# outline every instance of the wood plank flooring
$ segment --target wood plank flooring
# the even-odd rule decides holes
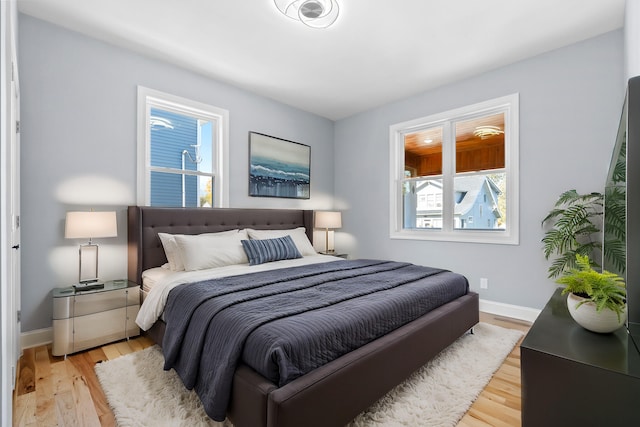
[[[71,355],[66,358],[52,356],[51,345],[25,349],[19,363],[17,384],[13,398],[13,426],[63,426],[67,427],[104,426],[116,426],[115,419],[95,375],[94,365],[99,362],[113,359],[122,355],[141,350],[152,345],[152,341],[145,337],[137,337],[127,341],[122,341]]]
[[[521,427],[521,390],[520,367],[520,340],[465,415],[456,427]],[[530,323],[487,314],[480,312],[480,321],[507,328],[520,330],[526,334],[530,327]]]
[[[147,337],[137,337],[128,341],[122,341],[82,352],[64,358],[52,356],[51,345],[25,349],[19,363],[17,383],[13,398],[13,426],[63,426],[67,427],[106,426],[116,426],[115,419],[99,384],[94,371],[94,365],[153,345]],[[485,427],[489,426],[504,427],[521,427],[520,349],[519,342],[464,417],[459,422],[458,427]],[[481,313],[480,321],[508,328],[528,331],[530,325],[519,321]]]

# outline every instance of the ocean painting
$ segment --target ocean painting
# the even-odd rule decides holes
[[[273,137],[251,131],[249,136],[250,150],[249,195],[260,197],[272,197],[310,199],[310,147],[306,145]]]

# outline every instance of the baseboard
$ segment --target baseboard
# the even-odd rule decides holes
[[[52,327],[37,330],[29,331],[21,334],[21,342],[20,342],[22,350],[29,348],[45,345],[52,343],[53,339],[53,331]]]
[[[496,315],[522,320],[533,323],[541,312],[541,310],[520,306],[508,304],[492,301],[480,299],[479,304],[480,311]]]

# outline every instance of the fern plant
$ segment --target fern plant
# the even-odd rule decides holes
[[[620,186],[613,186],[606,189],[605,200],[606,200],[604,217],[605,227],[603,256],[608,261],[607,265],[610,270],[618,274],[624,275],[626,268],[626,192],[624,187]]]
[[[554,255],[558,255],[548,270],[550,279],[556,277],[562,273],[576,267],[576,255],[592,256],[603,249],[601,241],[596,235],[600,232],[599,225],[602,221],[604,198],[601,193],[578,194],[576,190],[570,190],[561,194],[553,209],[542,221],[542,225],[554,223],[542,239],[544,255],[547,260]]]
[[[624,312],[626,301],[626,292],[624,280],[616,274],[607,271],[599,272],[595,271],[592,267],[588,256],[576,255],[576,261],[577,267],[572,269],[562,277],[556,280],[556,282],[566,286],[562,292],[563,295],[570,292],[583,297],[585,300],[579,303],[576,308],[589,301],[595,302],[597,312],[605,308],[609,308],[617,314],[619,322]]]

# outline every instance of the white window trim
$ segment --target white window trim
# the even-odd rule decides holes
[[[502,97],[432,115],[395,124],[390,126],[390,238],[398,239],[503,244],[519,245],[519,93]],[[403,229],[402,181],[404,177],[404,135],[421,129],[444,124],[444,136],[454,141],[453,128],[449,124],[451,120],[462,120],[489,114],[493,112],[505,112],[505,170],[508,176],[506,189],[507,193],[507,222],[505,231],[457,229],[448,228],[436,229]],[[443,154],[443,187],[452,189],[455,166],[455,144],[450,144],[442,149],[450,151]],[[451,193],[443,192],[443,218],[452,214]],[[451,161],[445,162],[446,157]]]
[[[166,108],[172,110],[178,110],[206,120],[217,121],[213,150],[215,154],[215,161],[212,166],[214,179],[213,188],[214,207],[228,207],[229,201],[229,170],[228,166],[229,128],[229,114],[227,110],[196,101],[140,86],[138,86],[137,103],[138,110],[137,125],[138,162],[137,173],[137,205],[148,206],[150,203],[150,173],[151,169],[150,146],[150,125],[149,121],[151,107]],[[184,171],[188,175],[202,175],[196,171]]]

